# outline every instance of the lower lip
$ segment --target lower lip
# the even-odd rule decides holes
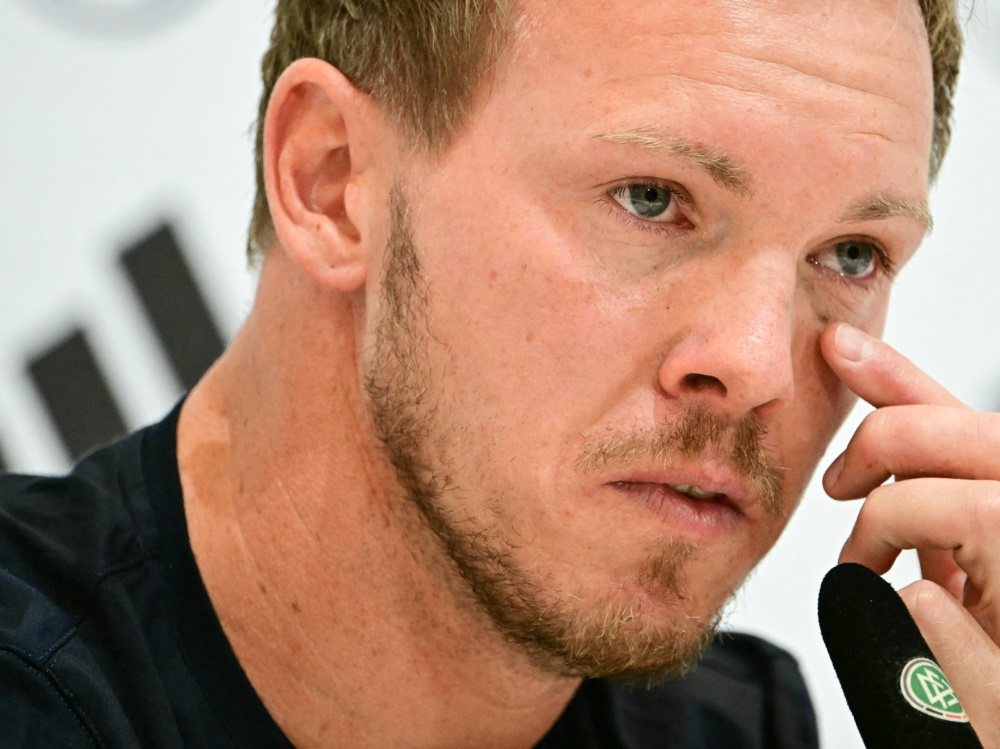
[[[747,521],[746,517],[724,498],[716,500],[696,500],[663,484],[635,482],[616,482],[608,486],[643,507],[651,514],[677,534],[699,541],[717,540],[733,532],[738,526]]]

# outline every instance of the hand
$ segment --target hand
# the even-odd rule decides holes
[[[839,561],[858,562],[881,574],[887,572],[902,549],[918,549],[923,578],[899,592],[958,695],[984,747],[1000,749],[1000,415],[973,412],[891,347],[843,323],[828,327],[821,339],[821,351],[832,369],[852,391],[875,407],[857,430],[844,453],[835,460],[823,477],[824,488],[835,500],[867,497]],[[896,483],[881,485],[892,475]]]

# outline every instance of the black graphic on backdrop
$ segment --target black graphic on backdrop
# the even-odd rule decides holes
[[[184,391],[191,389],[223,350],[223,340],[176,239],[169,225],[164,225],[142,240],[122,253],[121,262],[179,382]]]
[[[76,329],[63,340],[29,363],[29,373],[46,407],[67,452],[75,458],[94,446],[125,432],[124,421],[106,378],[102,372],[84,331]]]
[[[223,340],[172,229],[165,224],[121,253],[120,262],[181,388],[189,390],[223,350]],[[77,329],[30,361],[28,369],[67,455],[74,459],[93,447],[115,438],[132,426],[125,423],[108,379],[104,374],[84,331]]]

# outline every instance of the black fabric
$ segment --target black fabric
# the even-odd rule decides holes
[[[694,671],[682,678],[650,688],[614,682],[586,681],[548,736],[538,745],[539,749],[815,749],[819,744],[813,708],[795,660],[788,653],[754,636],[736,633],[723,633],[717,638]]]
[[[259,700],[235,656],[214,613],[190,549],[177,470],[175,436],[178,407],[163,422],[88,455],[64,478],[0,475],[0,746],[22,749],[160,749],[287,748],[291,746]],[[726,635],[718,639],[695,671],[683,679],[650,688],[596,680],[585,682],[549,734],[537,745],[541,749],[812,749],[818,746],[813,711],[795,662],[783,651],[748,635]]]

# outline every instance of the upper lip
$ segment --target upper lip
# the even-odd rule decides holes
[[[667,468],[637,465],[617,472],[609,483],[616,484],[620,483],[689,485],[708,492],[725,494],[724,502],[730,505],[740,513],[749,517],[756,515],[760,502],[754,496],[747,481],[739,476],[731,469],[715,465],[700,464]]]

